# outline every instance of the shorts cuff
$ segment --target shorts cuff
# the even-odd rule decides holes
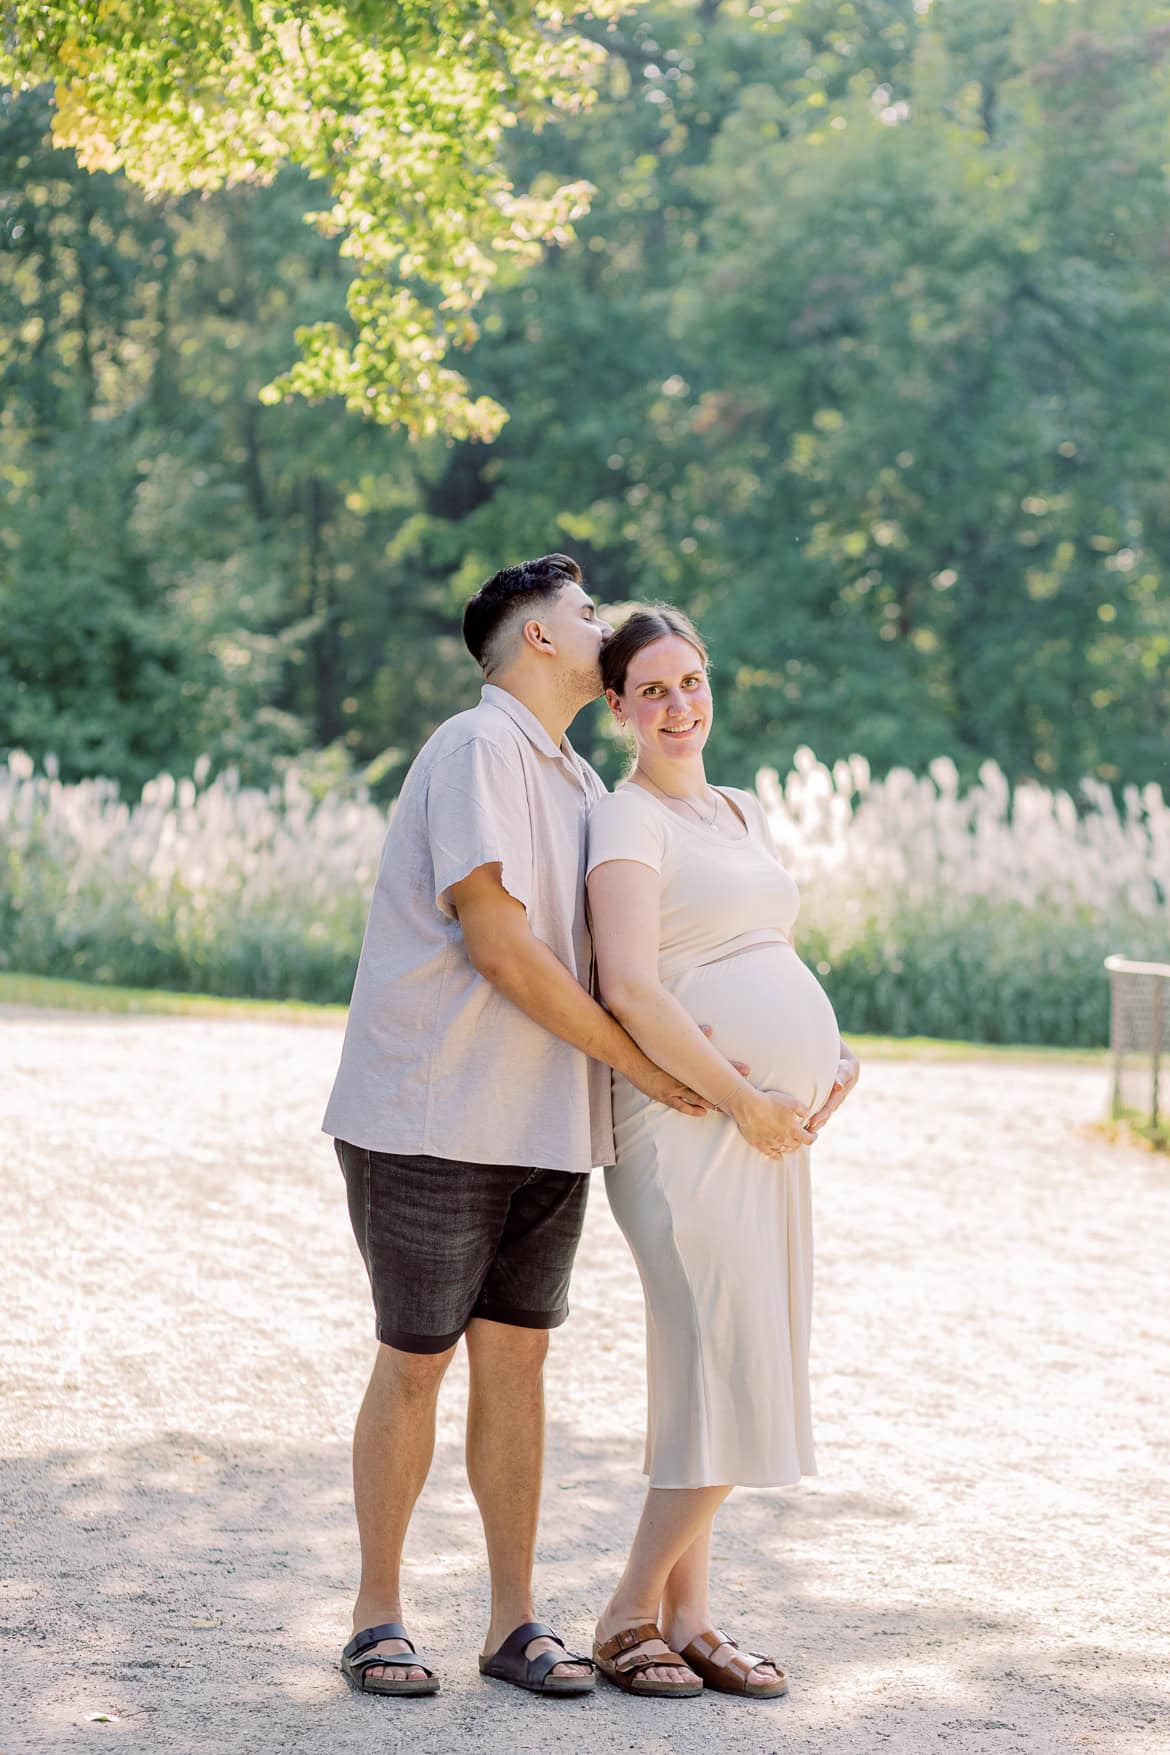
[[[526,1329],[549,1330],[561,1326],[570,1312],[567,1304],[550,1311],[535,1311],[514,1309],[496,1304],[489,1307],[477,1307],[473,1309],[468,1320],[477,1319]]]
[[[465,1324],[453,1332],[445,1335],[419,1335],[378,1326],[376,1332],[378,1341],[397,1350],[418,1354],[436,1354],[447,1350],[456,1344],[464,1332]]]

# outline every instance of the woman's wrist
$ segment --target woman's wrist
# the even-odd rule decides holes
[[[758,1094],[755,1087],[741,1075],[737,1075],[736,1082],[724,1098],[715,1105],[716,1109],[738,1123],[744,1115],[748,1107]]]

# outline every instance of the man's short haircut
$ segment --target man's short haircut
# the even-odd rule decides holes
[[[582,583],[581,569],[571,557],[557,552],[539,558],[503,568],[485,582],[466,604],[462,625],[466,646],[483,670],[489,673],[502,659],[502,636],[514,622],[526,619],[541,607],[552,602],[566,585]]]

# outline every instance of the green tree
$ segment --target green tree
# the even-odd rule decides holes
[[[456,452],[449,471],[459,490],[414,528],[417,565],[460,569],[468,587],[496,555],[559,542],[582,553],[603,596],[673,596],[704,617],[720,664],[721,709],[714,758],[742,780],[763,760],[785,768],[802,741],[830,759],[859,748],[880,767],[953,753],[966,773],[990,753],[1014,776],[1162,778],[1167,717],[1166,483],[1169,447],[1161,405],[1170,339],[1164,308],[1166,30],[1149,4],[1099,11],[1089,35],[1087,9],[981,2],[860,7],[824,2],[788,7],[780,28],[733,5],[642,10],[615,46],[598,106],[586,127],[564,129],[557,148],[601,190],[575,248],[490,304],[480,356],[486,382],[517,413],[489,457]]]
[[[322,203],[308,218],[335,240],[353,273],[347,290],[348,328],[326,319],[300,330],[301,359],[265,390],[270,400],[292,391],[343,395],[350,409],[411,430],[491,437],[505,416],[446,363],[451,346],[467,346],[476,336],[474,309],[506,263],[535,261],[545,240],[564,241],[589,192],[581,182],[518,193],[500,165],[500,136],[520,119],[532,126],[584,104],[602,51],[566,26],[557,0],[402,0],[391,9],[373,0],[294,6],[275,0],[168,0],[145,7],[122,0],[86,7],[69,0],[13,0],[5,7],[0,77],[17,86],[53,85],[54,135],[88,170],[121,170],[150,194],[270,182],[285,165],[299,166],[322,185]],[[611,13],[614,0],[591,0],[594,18]]]
[[[8,103],[0,146],[0,463],[9,529],[0,558],[0,741],[71,750],[72,770],[135,777],[164,762],[186,767],[203,748],[260,776],[290,754],[324,748],[323,776],[353,759],[391,791],[418,742],[479,687],[456,630],[461,601],[501,562],[559,546],[577,554],[604,601],[669,596],[698,612],[713,639],[720,702],[712,767],[740,781],[809,742],[829,760],[857,749],[879,767],[952,753],[966,775],[989,754],[1014,778],[1161,780],[1168,718],[1170,448],[1161,407],[1170,335],[1165,312],[1167,30],[1147,0],[1079,4],[810,0],[762,13],[739,0],[668,0],[591,29],[607,49],[592,110],[543,133],[522,123],[500,139],[511,185],[592,183],[598,192],[574,247],[499,273],[478,307],[477,380],[512,416],[493,445],[391,432],[333,400],[258,402],[304,330],[342,321],[352,270],[303,218],[323,205],[325,185],[290,167],[267,183],[144,201],[122,173],[81,175],[71,154],[44,146],[44,98]],[[598,716],[582,736],[612,778],[620,759]]]

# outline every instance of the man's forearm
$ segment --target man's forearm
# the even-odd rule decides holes
[[[541,1026],[578,1049],[628,1076],[646,1063],[641,1051],[619,1022],[600,1006],[550,949],[531,932],[512,933],[490,959],[481,959],[480,971],[500,993]]]
[[[685,1007],[664,988],[643,989],[612,1002],[630,1036],[647,1057],[716,1106],[721,1106],[737,1093],[749,1087],[734,1065],[710,1042]]]

